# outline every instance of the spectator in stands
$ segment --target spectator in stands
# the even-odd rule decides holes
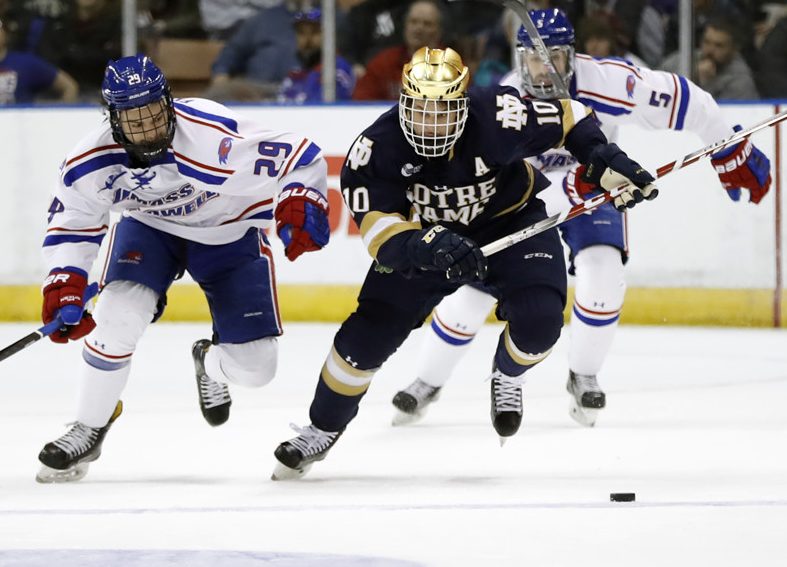
[[[321,13],[319,9],[296,13],[293,24],[297,49],[296,55],[300,65],[291,71],[283,83],[278,99],[283,102],[306,103],[313,103],[322,101],[321,65],[322,49],[322,36]],[[350,64],[343,58],[338,56],[336,60],[336,101],[351,99],[354,84],[353,72]]]
[[[353,66],[354,74],[359,77],[364,73],[365,67],[371,59],[381,51],[398,44],[401,40],[404,15],[407,9],[407,3],[396,0],[362,0],[349,9],[343,18],[337,32],[338,51],[342,53],[350,62]]]
[[[709,21],[702,35],[701,48],[695,59],[697,84],[712,95],[716,99],[757,99],[758,95],[751,70],[739,52],[740,44],[735,23],[731,20],[718,17]],[[678,72],[678,53],[674,53],[661,64],[662,69],[672,72]]]
[[[69,0],[48,0],[38,1],[16,0],[0,0],[1,5],[4,1],[6,5],[5,20],[8,45],[14,51],[24,51],[41,55],[46,58],[46,54],[40,54],[40,44],[47,34],[63,27],[65,23],[64,19],[69,10]],[[0,18],[4,14],[0,12]]]
[[[225,41],[236,35],[244,23],[254,18],[261,10],[284,6],[285,0],[199,0],[199,8],[203,27],[210,39]]]
[[[596,12],[580,20],[577,27],[578,33],[578,51],[597,58],[617,57],[622,58],[639,66],[646,66],[643,61],[630,52],[628,48],[631,42],[630,38],[625,32],[622,25],[613,13]]]
[[[787,98],[787,13],[781,13],[780,9],[787,11],[787,6],[776,6],[767,20],[761,22],[755,42],[759,44],[759,56],[757,60],[756,82],[760,95],[766,98]]]
[[[210,88],[204,95],[208,98],[221,101],[233,100],[238,101],[276,100],[281,84],[291,69],[298,66],[295,37],[292,27],[292,22],[295,12],[286,5],[282,5],[261,9],[250,19],[244,22],[234,35],[229,39],[213,65],[213,76]]]
[[[37,52],[40,56],[56,65],[72,76],[79,83],[80,99],[94,101],[100,100],[100,84],[107,61],[121,57],[122,26],[121,3],[114,0],[74,0],[62,18],[50,21],[50,26],[42,35]]]
[[[65,102],[72,102],[76,100],[78,91],[77,83],[68,74],[33,54],[23,52],[9,51],[7,47],[6,34],[0,19],[0,105],[34,102],[37,97],[49,91],[55,95],[56,99]]]
[[[409,7],[405,17],[404,32],[404,43],[385,49],[369,61],[364,75],[358,79],[353,96],[354,100],[397,100],[399,96],[402,68],[410,59],[415,51],[425,46],[436,48],[442,47],[442,14],[438,3],[433,0],[416,0]]]
[[[208,37],[203,26],[199,6],[199,0],[142,0],[138,7],[138,32],[149,39],[157,39],[161,37],[191,39],[203,39]]]
[[[471,71],[471,85],[479,87],[489,87],[499,84],[501,80],[512,68],[512,45],[516,44],[516,32],[521,24],[518,16],[511,10],[506,8],[502,13],[496,25],[485,33],[479,35],[479,48],[481,52],[481,56],[475,67],[466,62]]]
[[[668,33],[672,33],[676,26],[678,5],[678,0],[650,0],[643,8],[636,26],[635,37],[636,51],[648,67],[657,67],[668,51],[673,50],[678,46],[674,45],[669,50],[667,46],[667,39]]]

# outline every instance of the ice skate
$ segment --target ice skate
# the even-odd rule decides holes
[[[567,385],[567,390],[571,395],[569,410],[570,416],[578,423],[584,426],[594,427],[599,411],[605,407],[605,395],[598,385],[595,375],[587,375],[577,374],[570,370]]]
[[[231,399],[227,385],[213,380],[206,374],[204,363],[206,353],[212,342],[201,338],[192,345],[192,355],[194,363],[200,407],[204,419],[212,426],[217,426],[226,422],[229,417]]]
[[[438,400],[441,388],[432,386],[417,378],[415,381],[403,390],[396,393],[392,401],[392,403],[396,409],[392,422],[393,426],[405,425],[416,422],[423,418],[430,404]]]
[[[342,431],[334,432],[327,432],[320,429],[311,424],[302,428],[290,423],[291,428],[297,432],[298,436],[282,443],[276,448],[274,454],[278,462],[272,475],[272,480],[292,480],[301,478],[308,472],[314,462],[323,460],[330,449],[341,435]]]
[[[118,401],[114,411],[108,422],[104,427],[98,428],[89,427],[79,422],[72,423],[68,432],[54,441],[46,444],[39,454],[38,459],[43,465],[36,476],[36,481],[40,483],[57,483],[78,481],[87,474],[90,463],[100,458],[102,444],[106,434],[116,419],[121,415],[123,407],[122,401]]]
[[[521,424],[523,411],[522,396],[522,387],[524,383],[524,376],[507,376],[498,370],[494,370],[489,378],[491,382],[491,417],[494,428],[500,437],[500,443],[502,447],[507,438],[516,434]]]

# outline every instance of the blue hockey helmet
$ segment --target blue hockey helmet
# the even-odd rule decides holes
[[[541,38],[546,46],[573,45],[575,42],[575,34],[574,29],[564,12],[556,8],[544,10],[532,10],[529,13]],[[517,36],[519,44],[526,47],[533,47],[533,43],[524,26],[520,26]]]
[[[321,20],[321,11],[318,7],[313,9],[297,12],[293,18],[293,23],[296,24],[304,22],[320,24]]]
[[[110,122],[114,140],[123,146],[132,158],[144,165],[164,155],[174,136],[175,128],[175,116],[173,102],[169,86],[161,70],[146,55],[136,55],[110,61],[107,65],[102,86],[102,96],[109,110]]]
[[[533,10],[529,13],[542,40],[549,51],[554,67],[567,87],[574,73],[574,53],[575,33],[572,25],[565,13],[556,8],[544,10]],[[547,72],[536,51],[531,38],[524,27],[520,26],[518,33],[517,61],[523,88],[530,94],[539,98],[554,98],[558,96],[558,89],[551,81]]]

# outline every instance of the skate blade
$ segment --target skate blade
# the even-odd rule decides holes
[[[569,415],[579,424],[586,427],[594,427],[599,413],[600,409],[596,408],[586,408],[579,405],[572,396],[569,406]]]
[[[271,480],[276,481],[297,480],[303,477],[310,470],[312,463],[306,465],[299,469],[295,469],[288,467],[278,461],[271,476]]]
[[[55,483],[63,483],[79,481],[86,476],[89,467],[89,463],[80,463],[68,469],[62,470],[51,468],[45,465],[42,466],[35,478],[38,483],[46,484]]]
[[[392,419],[392,426],[403,426],[412,424],[417,422],[421,420],[425,415],[425,410],[417,411],[413,413],[406,413],[400,410],[396,409]]]

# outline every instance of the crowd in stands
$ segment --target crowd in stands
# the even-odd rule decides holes
[[[203,96],[224,101],[274,101],[290,103],[321,102],[322,19],[319,0],[138,0],[137,26],[140,50],[165,63],[162,67],[184,67],[172,70],[174,96]],[[470,67],[474,85],[493,85],[510,69],[518,22],[517,16],[497,4],[479,0],[452,2],[441,0],[336,0],[337,31],[336,100],[397,100],[402,66],[422,45],[456,47]],[[121,0],[0,0],[0,104],[27,104],[35,102],[97,102],[105,62],[121,57],[122,23]],[[787,0],[693,0],[695,42],[691,78],[720,101],[787,98]],[[642,66],[678,72],[679,0],[530,0],[530,9],[556,7],[565,11],[577,28],[577,51],[597,57],[620,57]],[[193,56],[166,57],[177,46]],[[190,82],[178,83],[179,72]]]

